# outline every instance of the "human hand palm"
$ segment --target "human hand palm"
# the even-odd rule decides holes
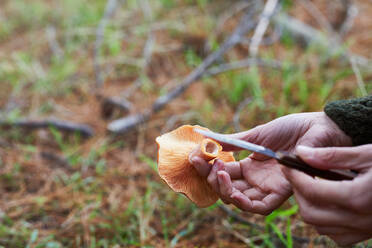
[[[220,197],[226,203],[231,203],[243,210],[266,215],[278,207],[291,195],[292,191],[289,183],[282,173],[280,164],[278,164],[276,160],[254,153],[250,157],[237,162],[227,163],[217,160],[212,168],[201,158],[190,156],[190,160],[201,175],[205,176],[210,184]],[[316,147],[349,145],[351,142],[349,138],[323,113],[315,113],[295,114],[282,117],[260,126],[245,132],[228,135],[230,137],[244,140],[270,148],[275,151],[280,150],[293,151],[298,144]],[[237,148],[222,143],[224,150],[237,150]]]

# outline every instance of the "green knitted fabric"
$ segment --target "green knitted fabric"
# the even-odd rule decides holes
[[[343,100],[331,102],[326,105],[324,111],[347,135],[351,137],[354,145],[359,145],[372,143],[372,95],[366,97],[355,99],[347,100]]]

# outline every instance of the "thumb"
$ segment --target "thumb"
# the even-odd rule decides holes
[[[224,136],[228,138],[237,139],[238,139],[250,142],[255,143],[256,139],[258,135],[258,131],[257,127],[247,131],[231,134],[225,134]],[[228,144],[221,142],[219,142],[223,148],[223,151],[239,151],[243,149],[239,147],[238,147]]]
[[[365,145],[353,147],[338,147],[316,148],[300,145],[296,147],[296,154],[302,158],[306,162],[310,165],[317,168],[322,169],[351,169],[360,170],[372,167],[372,144],[368,145]]]
[[[259,145],[263,143],[265,135],[262,135],[262,131],[265,126],[266,125],[261,125],[247,131],[242,132],[233,134],[226,134],[226,137],[235,139],[239,139],[252,143]],[[239,151],[243,149],[232,145],[224,143],[220,143],[222,146],[224,151]],[[257,153],[252,153],[250,156],[251,159],[263,161],[264,160],[270,159],[270,157]]]
[[[230,138],[243,140],[254,144],[261,145],[264,141],[264,137],[267,137],[264,135],[262,135],[262,132],[264,125],[260,125],[247,131],[242,132],[233,134],[227,134],[226,137]],[[236,147],[232,145],[224,143],[219,143],[223,146],[223,151],[239,151],[244,149],[237,147]],[[253,159],[258,160],[266,160],[270,158],[266,156],[261,154],[255,153],[253,153],[249,156]]]

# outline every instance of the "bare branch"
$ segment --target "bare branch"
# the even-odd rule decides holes
[[[282,13],[275,16],[274,19],[275,22],[289,32],[296,38],[305,42],[306,44],[313,43],[317,44],[323,47],[327,48],[327,49],[331,55],[339,51],[342,45],[335,43],[330,40],[323,34],[319,31],[312,27],[302,22],[295,18],[289,16],[286,14]],[[354,54],[348,51],[342,51],[342,55],[346,60],[350,56],[354,58],[356,63],[359,65],[367,67],[367,68],[371,66],[372,61],[369,59],[357,54]]]
[[[221,16],[218,21],[216,26],[215,33],[220,33],[223,28],[224,24],[231,18],[242,11],[252,6],[253,2],[254,1],[247,1],[243,0],[231,5],[227,11],[221,15]]]
[[[308,0],[299,0],[300,3],[304,6],[307,11],[308,12],[313,16],[315,21],[322,27],[326,29],[326,30],[330,35],[334,35],[334,33],[335,33],[333,28],[329,21],[327,19],[314,4],[314,3]]]
[[[256,66],[269,67],[275,69],[281,69],[282,65],[280,61],[274,60],[255,58],[249,58],[241,60],[235,61],[228,63],[221,64],[217,66],[211,68],[206,71],[205,76],[213,76],[227,71],[243,69],[252,66]]]
[[[276,60],[260,59],[249,58],[245,59],[228,63],[221,64],[217,66],[212,67],[205,71],[204,76],[214,76],[226,72],[226,71],[237,70],[249,67],[250,66],[259,66],[270,67],[276,69],[282,69],[282,63]],[[145,122],[149,119],[152,114],[150,111],[141,114],[133,115],[125,118],[119,119],[116,121],[110,123],[116,126],[110,126],[115,130],[118,128],[125,126],[129,128],[127,129],[129,130],[139,124]]]
[[[97,88],[102,87],[102,86],[104,82],[104,78],[102,74],[100,62],[99,57],[99,52],[102,45],[103,44],[104,32],[107,25],[108,21],[114,13],[116,9],[119,0],[107,0],[107,3],[105,9],[104,14],[97,28],[96,33],[96,40],[94,46],[94,66],[96,82],[96,86]]]
[[[238,105],[236,112],[234,114],[233,118],[234,128],[236,132],[240,132],[241,131],[240,124],[240,115],[242,111],[246,106],[252,102],[252,98],[250,97],[249,97],[245,99]]]
[[[282,13],[274,17],[275,22],[291,33],[295,38],[302,40],[306,43],[311,43],[311,42],[323,45],[329,47],[330,43],[322,33],[310,26],[302,22],[295,18],[289,16],[283,13]]]
[[[128,113],[133,107],[132,103],[125,99],[126,98],[116,97],[113,97],[109,98],[104,98],[102,101],[102,116],[105,118],[107,118],[111,116],[114,110],[114,108],[118,108],[119,109],[125,113]]]
[[[232,34],[232,35],[228,37],[218,50],[209,55],[205,60],[182,81],[175,89],[171,91],[167,94],[158,98],[154,103],[150,109],[148,109],[141,114],[134,115],[124,118],[113,121],[108,126],[109,131],[117,134],[126,132],[132,129],[138,125],[146,121],[151,117],[153,113],[157,112],[163,108],[164,106],[184,92],[192,83],[201,78],[203,74],[207,71],[208,67],[212,65],[232,47],[236,44],[240,42],[241,38],[249,31],[253,28],[254,24],[251,19],[251,17],[253,10],[249,10],[242,18],[239,24]]]
[[[63,120],[54,119],[44,120],[30,120],[24,119],[26,120],[7,121],[9,120],[0,120],[0,127],[10,128],[13,127],[17,127],[29,129],[39,129],[53,127],[57,129],[62,131],[79,133],[83,136],[87,138],[92,136],[94,135],[94,131],[93,130],[90,126],[83,124],[78,124]]]
[[[356,77],[359,88],[363,96],[367,96],[368,95],[363,79],[354,57],[350,57],[349,61],[352,67],[352,69]]]
[[[358,14],[358,8],[348,0],[344,0],[345,4],[344,4],[346,11],[346,16],[339,30],[339,35],[342,37],[346,35],[352,27],[354,23],[355,18]]]
[[[184,92],[190,85],[201,77],[208,68],[210,66],[216,61],[232,47],[239,42],[246,33],[253,28],[254,24],[250,18],[251,14],[250,10],[242,19],[242,20],[231,36],[225,41],[217,51],[211,54],[193,71],[181,82],[179,86],[169,93],[165,95],[158,98],[155,102],[152,109],[155,112],[163,108],[167,103],[175,98]]]
[[[264,9],[261,15],[257,26],[256,27],[254,34],[251,40],[251,43],[249,49],[250,54],[252,57],[256,57],[258,52],[258,48],[264,35],[269,24],[270,19],[278,5],[278,0],[268,0],[265,5]]]
[[[57,40],[56,29],[54,26],[48,26],[45,31],[48,43],[51,50],[54,55],[58,59],[62,58],[64,54]]]
[[[306,8],[311,15],[313,15],[314,19],[316,19],[320,25],[325,27],[330,35],[330,39],[327,43],[331,42],[332,46],[336,45],[336,47],[340,47],[342,44],[342,40],[340,35],[334,30],[332,26],[327,19],[319,10],[313,3],[307,0],[300,0],[300,1]],[[355,75],[357,80],[358,86],[360,90],[364,96],[368,94],[363,80],[361,74],[357,65],[357,58],[353,58],[355,57],[348,51],[344,52],[344,56],[348,61],[352,67],[352,69]],[[330,46],[330,44],[327,45]]]

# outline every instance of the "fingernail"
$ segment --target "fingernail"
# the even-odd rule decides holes
[[[313,148],[306,146],[300,145],[296,147],[296,152],[299,156],[308,158],[312,158],[314,156],[314,152]]]
[[[234,199],[240,198],[239,197],[239,193],[238,192],[234,192],[229,196]]]
[[[224,165],[222,161],[218,159],[216,159],[216,162],[218,171],[220,171],[224,170]]]
[[[237,194],[238,193],[233,192],[230,196],[232,198],[236,198]]]

